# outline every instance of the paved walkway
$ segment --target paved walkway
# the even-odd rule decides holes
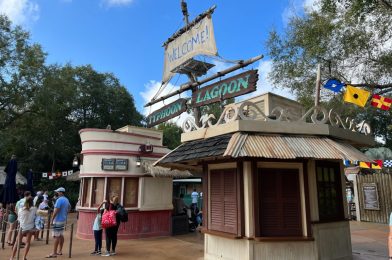
[[[198,232],[194,232],[186,235],[133,240],[123,240],[118,242],[117,251],[118,255],[104,258],[109,259],[123,260],[130,259],[155,260],[179,260],[185,259],[189,260],[193,259],[198,260],[203,260],[204,239],[202,234]],[[362,222],[351,222],[353,257],[354,260],[376,260],[387,259],[387,244],[388,226],[386,225]],[[73,243],[72,254],[72,259],[102,259],[101,256],[90,256],[90,252],[93,251],[94,242],[90,240],[82,240],[74,237]],[[51,252],[54,241],[50,240],[47,246],[44,241],[34,241],[28,255],[29,260],[43,259]],[[57,257],[58,260],[68,258],[70,228],[65,232],[65,236],[66,241],[62,256]],[[6,246],[4,250],[0,248],[0,260],[4,260],[9,259],[10,253],[10,247]],[[20,259],[22,259],[24,249],[21,249],[21,255]]]

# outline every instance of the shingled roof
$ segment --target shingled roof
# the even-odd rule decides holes
[[[159,160],[159,164],[171,163],[189,161],[197,159],[208,158],[218,156],[222,156],[224,153],[231,138],[232,134],[223,135],[201,140],[197,140],[185,143],[181,145],[174,150],[166,156]]]

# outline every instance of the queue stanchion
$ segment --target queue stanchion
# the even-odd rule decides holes
[[[21,229],[20,225],[18,229],[17,244],[17,260],[19,260],[20,255],[20,251],[22,238],[21,235],[22,237],[21,231]]]
[[[70,240],[69,247],[69,256],[67,257],[71,258],[72,256],[71,257],[72,252],[72,248],[73,236],[74,223],[72,223],[71,226]]]
[[[16,231],[19,229],[20,225],[19,226],[19,221],[17,221],[17,222],[14,229],[11,231],[13,232],[12,237],[12,242],[13,246],[15,244],[18,232]]]
[[[48,218],[47,228],[46,237],[46,244],[48,244],[49,240],[49,232],[50,228],[51,220],[52,211],[49,211]]]
[[[5,239],[6,235],[7,221],[5,219],[9,220],[8,219],[8,208],[4,216],[3,217],[1,228],[2,234],[1,238],[2,248],[3,250],[5,247]]]

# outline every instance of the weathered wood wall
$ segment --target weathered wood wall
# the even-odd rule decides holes
[[[390,214],[392,210],[392,175],[388,174],[376,173],[377,174],[361,175],[357,175],[358,197],[359,202],[360,214],[361,221],[365,221],[379,223],[388,223]],[[376,183],[377,187],[379,200],[380,210],[370,210],[364,209],[364,203],[363,184],[366,183]]]

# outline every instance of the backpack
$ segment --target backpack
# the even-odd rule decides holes
[[[119,218],[121,222],[128,222],[128,214],[124,207],[123,206],[119,206],[117,210],[117,214],[119,215]]]

